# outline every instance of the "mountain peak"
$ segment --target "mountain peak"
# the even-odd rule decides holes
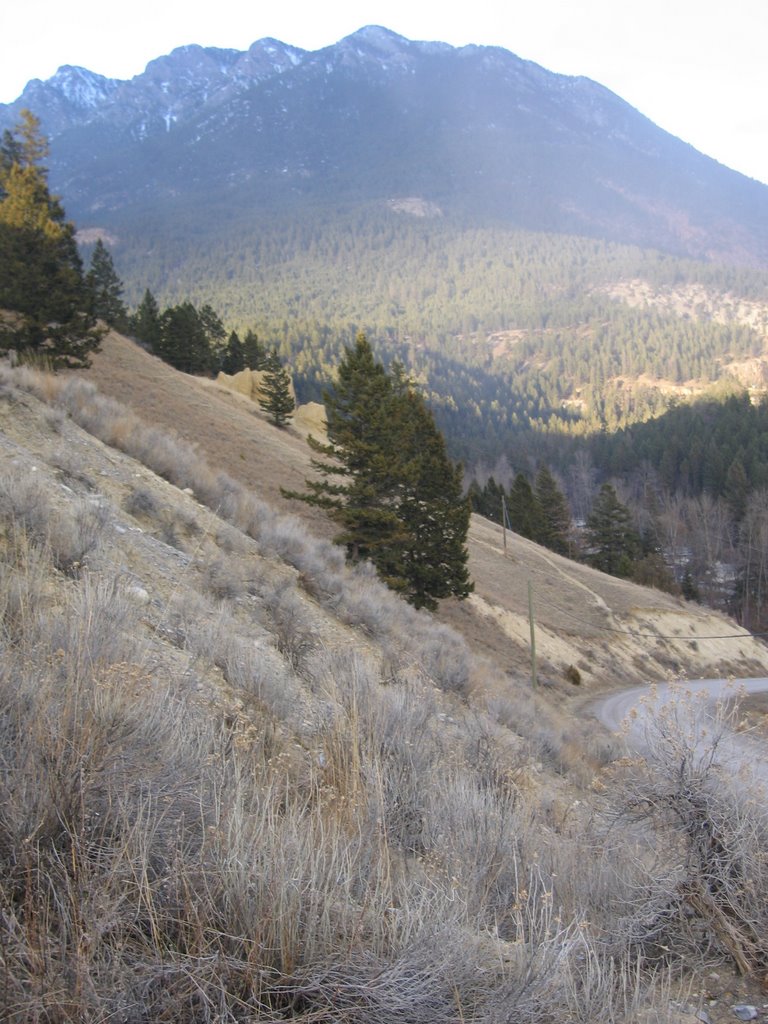
[[[341,45],[351,42],[364,43],[373,48],[390,51],[394,49],[401,49],[410,45],[410,41],[404,37],[382,26],[376,25],[368,25],[362,27],[355,32],[341,39]]]
[[[333,66],[349,69],[356,68],[374,68],[383,71],[399,68],[411,67],[420,54],[421,46],[390,30],[378,25],[368,25],[345,37],[337,43],[320,51],[321,59],[330,60]]]
[[[342,39],[334,48],[339,47],[346,49],[353,47],[366,50],[367,55],[383,61],[390,60],[394,57],[415,52],[446,52],[455,49],[451,45],[443,42],[435,42],[413,41],[380,25],[367,25]]]
[[[119,84],[117,80],[108,78],[80,66],[62,65],[46,83],[37,83],[49,87],[73,105],[80,108],[97,108],[112,94]]]
[[[209,47],[204,47],[198,44],[187,44],[173,49],[170,54],[164,55],[153,60],[148,63],[144,74],[150,74],[157,71],[171,71],[208,68],[216,67],[224,72],[235,63],[241,55],[239,50]]]

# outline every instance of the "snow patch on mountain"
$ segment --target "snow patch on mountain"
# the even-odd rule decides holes
[[[54,75],[46,84],[62,95],[71,103],[77,107],[95,109],[101,105],[111,97],[120,84],[117,80],[107,78],[81,67],[65,65],[59,68]]]

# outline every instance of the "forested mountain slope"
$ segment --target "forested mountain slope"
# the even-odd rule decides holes
[[[310,200],[329,205],[421,198],[427,208],[539,230],[593,235],[700,256],[761,263],[767,262],[768,188],[723,167],[654,125],[621,99],[591,80],[557,75],[499,48],[415,42],[371,25],[323,50],[309,53],[271,39],[259,40],[246,53],[186,46],[152,62],[142,74],[127,82],[110,81],[81,68],[64,67],[49,82],[32,81],[17,102],[0,109],[0,127],[7,128],[23,106],[32,107],[54,142],[53,180],[80,224],[130,233],[138,215],[149,214],[164,237],[237,225],[246,209],[256,229],[260,212],[280,210],[291,217]]]
[[[212,304],[229,329],[253,329],[291,363],[300,399],[317,399],[344,346],[362,326],[383,357],[399,357],[426,390],[453,454],[471,469],[504,456],[521,470],[550,455],[546,434],[608,430],[662,413],[673,396],[699,389],[724,376],[762,379],[768,287],[768,188],[723,167],[672,137],[595,82],[559,76],[498,48],[416,42],[372,26],[313,54],[267,38],[244,52],[185,46],[153,62],[130,82],[108,81],[84,69],[64,67],[49,82],[32,81],[17,102],[0,108],[0,128],[12,127],[24,105],[34,109],[51,141],[51,183],[61,194],[86,250],[101,235],[108,244],[132,305],[150,288],[162,305],[187,301]],[[658,299],[681,293],[706,296],[683,309]]]
[[[490,465],[503,454],[519,469],[529,468],[531,458],[549,458],[547,434],[581,436],[661,414],[674,399],[700,392],[725,377],[759,389],[765,375],[768,310],[768,274],[762,270],[676,260],[664,254],[577,237],[490,228],[460,229],[439,217],[429,223],[385,209],[375,213],[308,218],[287,236],[261,234],[257,250],[244,260],[245,228],[212,248],[186,250],[193,279],[187,282],[150,252],[129,271],[149,284],[163,304],[189,299],[199,305],[212,303],[230,329],[255,330],[264,346],[275,346],[292,367],[299,400],[318,400],[345,346],[362,326],[382,358],[399,358],[427,393],[453,453],[472,470],[480,460]]]

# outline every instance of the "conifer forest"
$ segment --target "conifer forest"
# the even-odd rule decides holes
[[[19,313],[3,324],[4,345],[37,353],[65,366],[86,363],[106,325],[118,327],[184,373],[211,375],[248,368],[271,371],[273,391],[267,411],[283,427],[292,415],[291,383],[298,402],[325,401],[362,330],[386,375],[400,366],[446,444],[444,458],[461,462],[464,490],[474,509],[543,544],[616,573],[728,609],[754,630],[767,624],[768,536],[768,435],[761,370],[749,388],[738,368],[763,365],[768,334],[768,273],[758,267],[705,263],[595,239],[462,224],[449,218],[425,221],[369,206],[330,214],[320,208],[295,222],[263,214],[251,248],[230,234],[202,249],[180,233],[173,266],[153,261],[152,246],[137,265],[129,245],[112,253],[101,239],[77,249],[74,226],[47,187],[47,143],[34,116],[26,114],[15,132],[3,135],[0,204],[0,241],[8,266],[37,267],[39,274],[4,276],[2,302]],[[607,545],[621,548],[618,554],[601,550],[606,538],[594,523],[608,486],[625,524]],[[152,225],[134,225],[152,241]],[[402,566],[390,576],[402,587]],[[245,216],[243,233],[256,226]]]

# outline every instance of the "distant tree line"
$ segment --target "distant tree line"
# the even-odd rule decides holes
[[[260,405],[277,427],[284,427],[295,410],[295,401],[291,393],[291,379],[275,350],[268,351],[254,331],[249,329],[242,340],[235,330],[227,333],[218,314],[208,303],[197,309],[189,300],[161,311],[153,293],[148,288],[135,312],[128,318],[127,327],[131,334],[166,362],[183,372],[199,375],[210,375],[220,371],[232,375],[247,369],[264,371]]]
[[[468,493],[473,511],[500,523],[504,522],[515,532],[560,554],[569,555],[573,550],[573,527],[571,514],[566,498],[547,466],[543,466],[538,470],[533,487],[523,473],[518,473],[508,491],[491,476],[482,487],[474,479],[470,484]]]
[[[731,611],[749,629],[768,629],[768,399],[753,400],[744,390],[733,387],[691,403],[678,405],[663,416],[615,433],[597,435],[587,443],[588,458],[619,483],[637,522],[648,524],[656,535],[665,560],[688,596]]]
[[[676,583],[664,560],[656,531],[641,531],[630,508],[620,501],[613,485],[605,482],[593,498],[589,515],[583,523],[575,523],[566,497],[548,467],[540,466],[532,485],[523,473],[516,474],[508,490],[491,476],[482,487],[473,479],[468,491],[473,511],[504,525],[517,534],[571,559],[583,561],[605,573],[666,590],[677,590]]]
[[[733,385],[689,403],[676,405],[661,417],[611,433],[601,433],[590,439],[587,446],[593,461],[609,475],[622,476],[644,463],[654,468],[662,485],[670,490],[692,495],[706,492],[714,496],[728,496],[738,513],[750,491],[768,486],[768,401],[764,398],[754,402],[743,388]]]
[[[133,336],[166,362],[183,372],[206,376],[220,371],[230,374],[239,372],[246,368],[263,370],[268,360],[268,353],[254,332],[249,330],[242,341],[235,330],[227,334],[220,317],[209,303],[197,308],[189,300],[162,310],[153,294],[148,288],[128,323],[128,329]]]

